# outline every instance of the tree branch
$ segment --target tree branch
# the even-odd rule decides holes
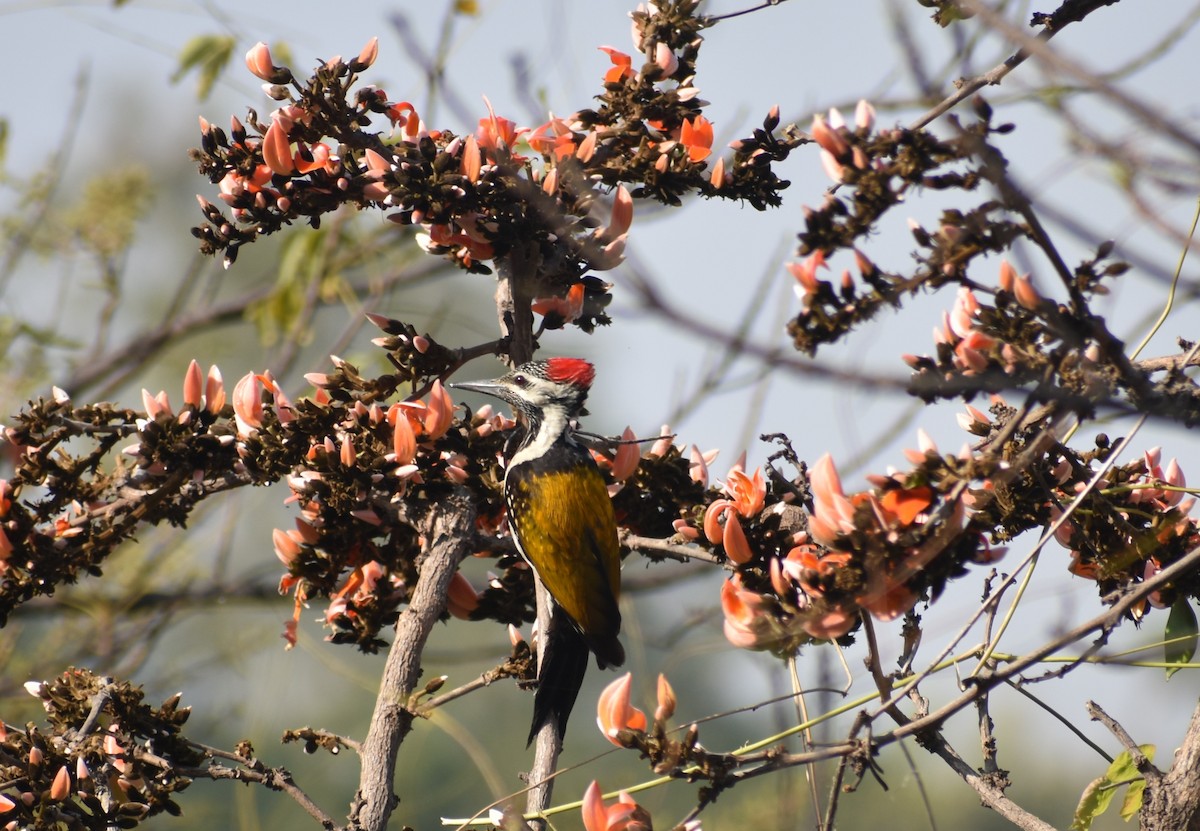
[[[469,496],[464,490],[456,490],[433,510],[427,534],[430,542],[411,601],[397,622],[395,639],[389,651],[370,727],[362,747],[362,769],[359,788],[350,815],[351,827],[365,831],[383,831],[398,801],[393,790],[397,754],[400,745],[411,729],[414,715],[408,704],[421,673],[419,661],[431,630],[445,609],[449,585],[460,563],[468,553],[475,515]]]

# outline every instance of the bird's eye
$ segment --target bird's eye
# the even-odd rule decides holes
[[[513,381],[516,385],[523,388],[528,386],[528,380],[525,375],[520,374],[514,375]]]

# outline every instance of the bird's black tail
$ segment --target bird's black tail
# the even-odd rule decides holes
[[[543,657],[538,669],[538,684],[535,695],[533,720],[527,744],[531,745],[536,735],[545,724],[553,719],[556,724],[560,742],[565,735],[566,726],[587,670],[589,651],[587,643],[562,608],[555,603],[548,633],[543,633],[548,639]]]

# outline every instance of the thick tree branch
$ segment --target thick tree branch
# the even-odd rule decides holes
[[[398,748],[410,730],[415,716],[409,707],[409,699],[421,675],[420,658],[431,630],[445,609],[450,581],[468,551],[475,515],[468,493],[459,490],[444,499],[434,511],[427,532],[430,543],[411,601],[397,622],[395,639],[389,651],[371,724],[362,747],[362,769],[359,788],[351,813],[351,827],[365,831],[384,831],[397,802],[393,789]]]

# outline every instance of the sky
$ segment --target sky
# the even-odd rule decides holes
[[[199,220],[192,193],[213,194],[185,155],[198,142],[197,115],[223,125],[230,114],[271,106],[239,59],[254,41],[287,42],[300,70],[335,54],[351,56],[372,36],[380,37],[380,58],[368,77],[396,100],[412,100],[430,125],[464,131],[485,113],[484,95],[500,114],[528,125],[587,106],[609,61],[597,46],[630,49],[628,3],[611,0],[567,4],[545,0],[483,0],[478,17],[444,16],[442,3],[207,0],[133,1],[116,8],[105,2],[0,2],[0,40],[12,77],[0,93],[0,114],[8,123],[6,174],[25,178],[65,133],[74,140],[69,168],[77,176],[148,158],[160,169],[172,163],[178,172],[158,183],[153,232],[131,255],[131,270],[147,287],[183,271],[193,243],[187,227]],[[718,477],[744,448],[759,465],[767,452],[752,439],[760,432],[787,431],[806,460],[831,452],[855,488],[863,471],[904,465],[901,449],[917,444],[909,400],[861,386],[832,386],[795,373],[760,382],[754,362],[741,359],[716,392],[684,417],[671,416],[720,361],[720,349],[638,308],[621,269],[612,272],[615,325],[590,337],[572,330],[544,338],[548,351],[589,356],[598,366],[589,429],[616,434],[628,423],[644,435],[669,418],[685,443],[722,448]],[[912,3],[788,1],[717,25],[708,35],[697,82],[721,143],[746,132],[775,104],[803,129],[814,113],[835,105],[850,110],[860,96],[906,103],[880,112],[880,123],[908,123],[921,111],[901,40],[887,22],[897,14],[911,26],[914,50],[934,78],[949,79],[990,69],[1012,51],[973,22],[942,32],[924,19],[925,10]],[[1028,89],[1046,82],[1047,70],[1031,61],[986,94],[1018,129],[999,144],[1033,197],[1107,238],[1142,265],[1120,282],[1104,311],[1120,334],[1136,342],[1164,301],[1163,275],[1173,268],[1196,197],[1195,160],[1175,168],[1169,147],[1152,131],[1097,95],[1026,97]],[[828,185],[814,152],[797,152],[780,170],[792,183],[781,209],[762,215],[736,204],[698,201],[675,213],[637,208],[628,259],[700,321],[728,326],[749,314],[755,341],[768,348],[788,346],[781,325],[800,308],[783,265],[794,253],[803,204],[819,204]],[[1200,49],[1193,4],[1152,4],[1117,3],[1060,35],[1053,44],[1074,61],[1097,72],[1117,72],[1120,87],[1193,129],[1200,114],[1194,60]],[[928,296],[819,358],[838,367],[906,377],[899,354],[932,352],[931,332],[954,298]],[[206,102],[195,100],[195,75],[173,81],[178,55],[190,38],[213,32],[238,36],[235,63]],[[58,265],[29,259],[0,300],[2,311],[36,320],[50,314],[47,287],[66,279]],[[1119,170],[1090,151],[1104,141],[1158,161],[1169,186],[1145,191],[1146,205],[1132,206],[1119,190]],[[1033,601],[1048,621],[1067,606],[1087,609],[1091,590],[1060,576],[1035,586]],[[1197,438],[1178,428],[1154,426],[1142,435],[1139,449],[1159,444],[1200,477]],[[900,216],[873,239],[868,253],[884,268],[903,269],[913,246]],[[1195,337],[1200,318],[1193,302],[1178,308],[1147,354],[1170,354],[1176,334]],[[948,407],[921,414],[919,424],[947,450],[966,441]],[[447,69],[441,94],[431,102],[421,68],[446,31]],[[907,207],[913,219],[934,228],[944,202],[922,196]],[[1024,252],[1016,260],[1047,292],[1054,290],[1046,264]],[[973,66],[954,61],[959,38],[983,38]],[[486,278],[460,277],[444,292],[491,292]],[[1069,262],[1086,255],[1088,246],[1068,236],[1063,248]],[[1164,42],[1172,47],[1158,62],[1138,63],[1145,50]],[[85,265],[72,271],[84,289],[67,302],[89,303]],[[518,56],[533,79],[521,90],[513,80]],[[726,0],[706,7],[719,14],[746,7]],[[88,78],[82,105],[72,95],[81,72]],[[1156,720],[1126,713],[1139,726],[1153,733]],[[182,364],[161,369],[164,380],[182,377]],[[136,305],[118,317],[128,323],[144,312]],[[1028,20],[1030,7],[1017,3],[1013,19]],[[1055,110],[1083,127],[1071,134]],[[491,375],[497,367],[478,365],[470,377]],[[14,209],[8,191],[0,193],[0,210]],[[747,299],[761,283],[761,298],[747,309]]]

